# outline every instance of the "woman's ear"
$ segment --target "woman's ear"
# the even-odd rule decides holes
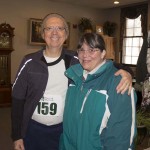
[[[101,54],[101,58],[104,59],[106,56],[106,50],[103,50]]]

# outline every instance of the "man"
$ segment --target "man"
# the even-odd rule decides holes
[[[29,55],[25,56],[21,63],[13,85],[12,92],[12,138],[14,142],[14,149],[17,150],[57,150],[59,143],[59,138],[62,131],[63,112],[65,100],[66,91],[68,86],[68,81],[63,72],[70,66],[70,61],[74,62],[73,57],[74,56],[69,53],[63,48],[63,44],[68,37],[69,31],[67,23],[61,15],[57,14],[49,14],[43,19],[42,26],[42,37],[45,41],[46,45],[44,49]],[[131,89],[131,76],[126,72],[121,70],[116,74],[124,74],[123,80],[118,86],[120,87],[116,90],[123,93],[130,87]]]

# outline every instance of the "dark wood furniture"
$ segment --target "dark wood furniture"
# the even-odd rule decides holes
[[[13,42],[14,32],[14,28],[9,25],[10,24],[3,23],[1,24],[0,25],[0,107],[4,106],[8,106],[11,105],[11,53],[13,50]]]

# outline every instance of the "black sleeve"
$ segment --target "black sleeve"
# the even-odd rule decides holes
[[[114,62],[114,66],[118,69],[122,69],[130,73],[132,77],[133,78],[134,78],[134,74],[131,68],[122,64],[121,64]]]
[[[74,65],[79,63],[77,52],[76,53],[75,51],[74,56],[71,61],[70,63],[70,67],[72,65]]]

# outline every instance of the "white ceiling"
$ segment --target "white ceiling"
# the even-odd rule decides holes
[[[103,9],[118,7],[127,5],[137,3],[143,2],[147,2],[149,0],[118,0],[121,2],[117,5],[114,5],[113,2],[115,0],[50,0],[48,1],[58,2],[71,4],[76,5],[89,7]]]

